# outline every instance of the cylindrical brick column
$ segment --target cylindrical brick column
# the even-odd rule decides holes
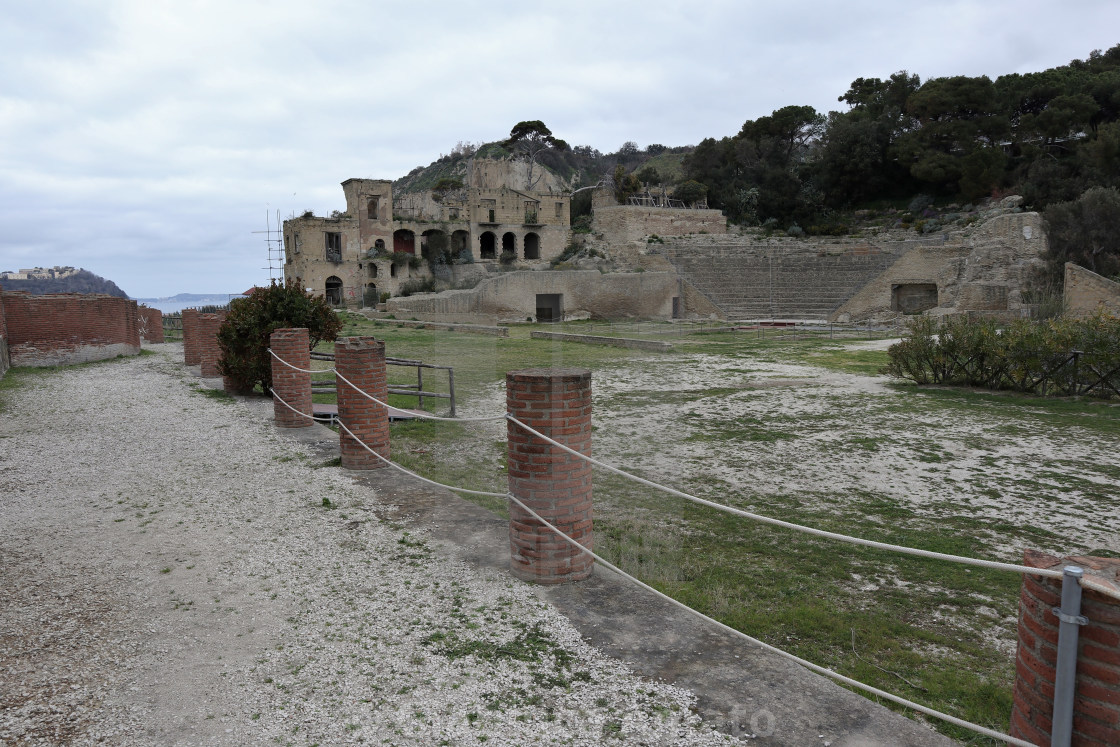
[[[225,316],[224,313],[199,314],[197,328],[197,335],[199,354],[199,364],[201,368],[201,376],[206,378],[222,376],[217,364],[221,357],[221,352],[218,342],[217,335]]]
[[[508,454],[508,483],[510,492],[555,527],[588,549],[593,549],[592,522],[592,475],[589,463],[531,434],[513,422],[507,424]],[[507,410],[512,416],[541,433],[587,456],[591,456],[591,372],[584,369],[560,368],[511,371],[506,374]],[[593,559],[557,535],[511,501],[509,529],[511,546],[511,571],[519,578],[544,584],[554,584],[585,579],[592,573]]]
[[[150,343],[161,343],[165,342],[162,313],[160,310],[142,306],[138,306],[138,315],[140,326],[140,334],[143,340]]]
[[[183,309],[181,317],[184,357],[184,363],[189,366],[200,365],[200,352],[198,342],[198,323],[200,312],[196,309]]]
[[[270,348],[275,355],[271,357],[272,387],[277,397],[287,404],[274,399],[274,420],[277,427],[294,428],[312,426],[312,404],[311,375],[305,372],[310,369],[309,329],[305,328],[280,328],[270,334]],[[277,357],[291,365],[284,365]],[[302,370],[295,370],[292,365]],[[307,415],[303,418],[299,413]]]
[[[356,391],[348,384],[338,378],[337,385],[338,420],[354,433],[352,438],[344,429],[340,434],[341,467],[354,470],[367,470],[385,467],[384,463],[357,442],[355,437],[386,459],[390,457],[388,410]],[[372,337],[346,337],[335,342],[335,367],[337,372],[360,390],[383,402],[387,402],[388,394],[385,358],[385,343]]]
[[[1021,591],[1013,707],[1009,735],[1042,745],[1050,745],[1059,621],[1052,609],[1061,606],[1061,579],[1024,575]],[[1074,746],[1095,746],[1120,745],[1120,602],[1085,587],[1080,614],[1089,620],[1079,631],[1072,742]],[[1120,559],[1096,557],[1060,557],[1029,550],[1025,554],[1025,566],[1061,570],[1069,564],[1084,568],[1085,577],[1119,589]]]

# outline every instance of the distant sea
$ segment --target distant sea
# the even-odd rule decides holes
[[[140,304],[159,310],[164,314],[179,312],[187,308],[194,308],[209,305],[226,305],[231,299],[242,297],[242,294],[184,294],[163,298],[140,298],[134,299]]]

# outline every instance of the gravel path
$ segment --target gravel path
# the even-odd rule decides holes
[[[735,740],[709,730],[690,710],[695,701],[687,691],[641,679],[582,641],[570,623],[525,586],[503,574],[468,567],[441,554],[419,531],[382,518],[378,495],[275,430],[245,403],[206,396],[182,365],[179,344],[151,346],[155,354],[31,375],[22,387],[5,393],[0,425],[0,669],[0,745],[31,744],[499,744],[603,744],[624,736],[625,744],[727,745]]]

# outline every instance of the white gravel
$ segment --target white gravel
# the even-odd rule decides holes
[[[519,581],[444,558],[414,530],[380,519],[378,495],[283,436],[245,404],[206,397],[182,365],[179,344],[152,346],[156,354],[32,375],[22,387],[0,394],[0,589],[0,744],[479,744],[597,744],[718,745],[736,741],[712,731],[691,712],[693,697],[688,691],[642,679],[582,641],[570,623]]]

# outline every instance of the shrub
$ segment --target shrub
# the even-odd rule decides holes
[[[401,285],[399,295],[406,297],[416,293],[426,292],[430,292],[434,291],[434,278],[430,277],[426,279],[410,279]]]
[[[256,287],[248,297],[231,301],[228,314],[218,333],[218,340],[222,353],[218,366],[222,374],[230,378],[236,391],[243,393],[251,392],[258,384],[266,395],[271,387],[271,357],[268,351],[270,334],[276,329],[306,327],[309,331],[310,344],[313,349],[320,341],[335,339],[344,324],[337,313],[333,311],[322,296],[312,296],[294,284],[283,285],[274,281],[269,287]]]

